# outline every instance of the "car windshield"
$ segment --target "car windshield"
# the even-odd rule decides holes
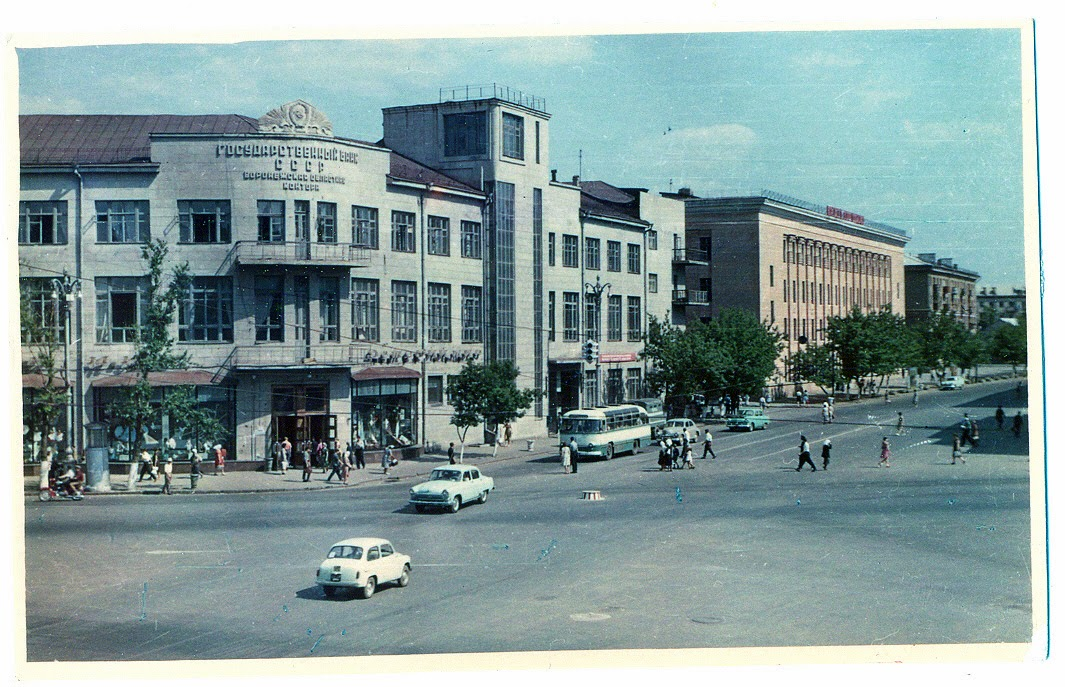
[[[683,424],[685,424],[683,420],[672,420],[667,423],[667,426],[672,427],[680,427],[685,425]]]
[[[461,481],[461,471],[448,469],[435,469],[430,476],[430,480],[455,481]]]
[[[357,546],[343,545],[333,546],[327,557],[329,559],[338,558],[361,559],[363,555],[363,549]]]

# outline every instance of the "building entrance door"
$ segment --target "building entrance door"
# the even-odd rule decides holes
[[[302,457],[295,448],[307,440],[316,446],[320,440],[325,442],[327,446],[336,439],[336,416],[323,414],[317,415],[304,415],[274,415],[273,420],[273,426],[275,430],[275,440],[279,442],[287,438],[294,447],[292,459],[294,465],[302,465]]]

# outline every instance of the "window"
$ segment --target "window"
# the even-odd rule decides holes
[[[22,337],[25,342],[35,341],[28,330],[43,329],[51,333],[54,341],[61,341],[65,340],[66,320],[61,304],[64,300],[55,290],[51,278],[23,278],[19,280],[21,296],[27,307],[27,318],[32,321],[22,323]]]
[[[374,208],[358,206],[352,206],[352,243],[358,246],[374,249],[379,248],[378,229],[378,210]]]
[[[98,343],[128,343],[136,340],[140,327],[144,324],[147,307],[146,281],[142,278],[136,277],[112,277],[95,279],[96,299],[96,339]]]
[[[65,244],[67,240],[67,201],[26,201],[19,203],[19,244]]]
[[[578,267],[578,262],[579,258],[578,251],[578,237],[574,235],[563,235],[562,252],[563,250],[562,261],[563,267]]]
[[[340,338],[339,325],[340,295],[340,285],[338,277],[328,277],[320,276],[318,280],[319,290],[320,341],[327,342],[339,342]]]
[[[451,342],[450,284],[428,283],[428,338],[430,342]]]
[[[305,200],[293,200],[294,214],[294,221],[295,241],[305,243],[310,241],[310,202]]]
[[[230,200],[178,200],[180,235],[181,243],[229,243],[231,239],[231,221]]]
[[[427,249],[429,254],[446,256],[450,254],[450,236],[449,219],[444,217],[428,216],[428,234],[427,241],[428,245]]]
[[[775,302],[770,300],[770,324],[775,323]]]
[[[623,371],[619,368],[612,368],[607,370],[606,389],[606,403],[610,405],[623,403],[624,398],[624,390]],[[624,419],[618,418],[619,422],[626,422]]]
[[[444,377],[441,375],[429,375],[426,379],[427,401],[428,405],[442,405],[444,401]]]
[[[607,339],[610,341],[622,341],[622,296],[614,295],[608,296],[608,322]]]
[[[548,294],[548,311],[547,315],[548,321],[548,341],[556,341],[556,296],[554,291],[550,291]]]
[[[355,341],[379,341],[379,282],[374,279],[352,278],[352,285],[351,299],[352,307],[352,324],[353,328],[352,337]]]
[[[337,203],[317,202],[317,241],[321,243],[338,243],[337,220]]]
[[[503,156],[518,159],[524,159],[524,121],[522,117],[512,114],[504,112],[502,116],[503,126]]]
[[[712,246],[711,237],[707,236],[699,237],[699,249],[703,254],[702,259],[709,261],[712,259]]]
[[[774,266],[770,264],[769,269],[769,286],[772,287],[774,286]]]
[[[579,310],[580,294],[573,292],[563,292],[563,325],[564,329],[563,338],[564,341],[579,341]]]
[[[626,370],[626,379],[625,383],[626,389],[626,397],[630,400],[642,397],[642,370],[639,368],[630,368]]]
[[[392,211],[392,250],[399,252],[415,252],[415,215],[408,212]]]
[[[147,201],[96,201],[97,241],[101,243],[146,243],[150,238],[149,205]]]
[[[255,315],[256,341],[284,341],[285,306],[284,308],[284,276],[256,276],[255,281]]]
[[[465,220],[461,222],[461,245],[462,257],[467,258],[482,259],[482,224]]]
[[[658,293],[658,275],[653,273],[648,273],[648,287],[649,293]]]
[[[640,341],[642,332],[641,304],[639,297],[628,296],[628,341]]]
[[[619,272],[621,271],[621,246],[620,242],[614,241],[608,241],[607,246],[607,254],[608,260],[607,269],[608,271]]]
[[[412,342],[417,340],[417,286],[416,282],[400,281],[392,281],[392,341]]]
[[[185,301],[179,309],[178,334],[179,342],[233,342],[233,295],[232,280],[227,277],[193,277]]]
[[[555,232],[548,232],[548,266],[555,266],[556,262],[556,247]]]
[[[285,242],[285,210],[283,201],[258,200],[257,204],[258,220],[258,242]]]
[[[586,407],[593,407],[599,405],[598,393],[599,389],[597,370],[585,370],[584,381],[584,388],[585,396],[584,403]]]
[[[600,338],[600,304],[593,298],[588,298],[585,302],[585,339],[598,341]]]
[[[535,136],[535,160],[536,164],[541,164],[541,124],[538,120],[534,122]]]
[[[627,244],[628,272],[632,274],[639,274],[641,271],[641,246],[638,244]]]
[[[462,300],[462,343],[477,343],[483,341],[482,288],[477,286],[468,286],[464,285],[461,290]]]
[[[647,233],[647,244],[648,250],[658,250],[658,234],[657,230],[649,230]]]
[[[590,270],[600,270],[600,239],[586,237],[585,242],[585,267]]]
[[[444,157],[467,156],[482,156],[486,154],[487,148],[487,142],[486,112],[479,112],[450,114],[443,117],[444,131]]]

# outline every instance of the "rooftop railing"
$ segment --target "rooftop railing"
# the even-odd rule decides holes
[[[504,85],[494,84],[470,85],[442,88],[440,90],[440,102],[451,102],[488,99],[494,98],[526,107],[541,112],[545,112],[546,101],[544,99]]]

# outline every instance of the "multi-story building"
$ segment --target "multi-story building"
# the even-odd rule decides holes
[[[227,428],[229,453],[239,459],[259,458],[276,437],[347,440],[358,432],[372,445],[418,446],[453,438],[445,381],[467,362],[511,358],[521,367],[521,387],[566,390],[545,396],[515,428],[517,436],[542,434],[552,404],[577,398],[575,405],[599,402],[621,357],[634,369],[648,309],[668,309],[668,295],[649,292],[649,276],[669,270],[647,244],[656,231],[669,236],[684,231],[680,206],[642,191],[615,191],[633,199],[624,212],[587,211],[598,185],[585,194],[580,183],[552,182],[547,155],[549,116],[538,99],[493,87],[467,99],[385,110],[385,139],[374,143],[335,136],[327,116],[302,100],[287,104],[258,119],[237,115],[23,116],[19,231],[20,285],[37,318],[65,330],[76,445],[88,421],[108,422],[115,446],[128,437],[110,418],[110,404],[133,379],[127,367],[146,308],[144,243],[165,240],[173,264],[188,262],[193,281],[172,326],[176,349],[192,356],[188,370],[152,373],[156,402],[174,385],[194,385],[201,404],[213,408]],[[622,294],[630,311],[629,336],[605,342],[597,363],[579,363],[577,378],[549,377],[550,361],[579,361],[580,343],[552,343],[556,314],[570,313],[570,293],[576,293],[581,334],[594,330],[588,303],[598,297],[581,247],[573,269],[571,238],[581,246],[622,244],[628,263],[602,299]],[[163,413],[148,435],[149,444],[172,435],[169,418]],[[36,377],[26,375],[24,398],[31,403]],[[67,302],[57,297],[64,288],[81,296]],[[585,385],[588,369],[604,372]],[[34,451],[33,432],[28,432],[27,452]]]
[[[981,287],[980,292],[976,295],[979,317],[982,328],[989,328],[1002,319],[1016,319],[1026,315],[1026,288],[1013,288],[1010,293],[999,293],[997,287]]]
[[[712,317],[729,307],[749,311],[784,334],[786,346],[782,355],[782,381],[787,380],[786,358],[806,345],[824,343],[827,318],[846,315],[856,307],[869,313],[889,306],[895,313],[903,313],[904,293],[903,250],[910,237],[901,230],[831,206],[817,205],[766,191],[755,197],[687,198],[683,270],[678,270],[674,290],[698,294],[698,299],[674,299],[678,321]]]
[[[925,320],[933,313],[944,313],[952,315],[966,329],[974,331],[979,327],[979,311],[975,297],[975,284],[981,276],[977,273],[960,267],[950,258],[937,258],[935,253],[922,253],[915,257],[907,256],[905,264],[906,318],[909,324]]]

